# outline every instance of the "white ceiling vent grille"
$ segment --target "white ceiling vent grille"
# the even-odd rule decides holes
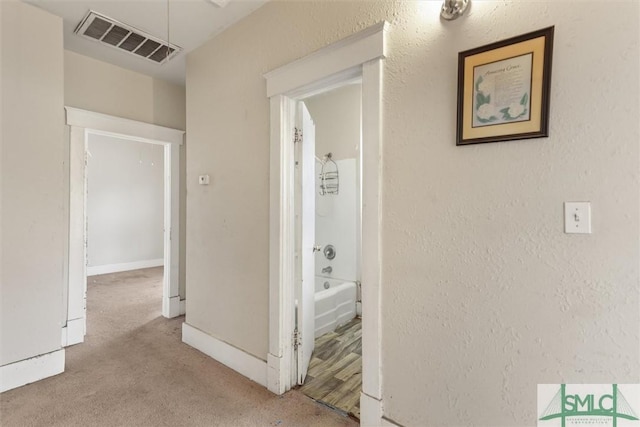
[[[93,11],[89,11],[85,17],[80,23],[75,30],[76,34],[118,49],[122,51],[142,57],[160,64],[165,62],[179,53],[183,49],[173,44],[169,44],[165,41],[139,30]]]

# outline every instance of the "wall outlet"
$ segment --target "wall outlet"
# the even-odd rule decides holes
[[[200,175],[199,177],[199,181],[198,181],[200,185],[209,185],[210,181],[210,179],[209,175]]]
[[[565,202],[564,206],[565,228],[565,233],[591,234],[591,221],[590,202]]]

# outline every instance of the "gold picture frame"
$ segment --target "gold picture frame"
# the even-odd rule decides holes
[[[554,26],[458,53],[458,100],[456,145],[464,145],[532,138],[547,137],[549,125],[549,105]]]

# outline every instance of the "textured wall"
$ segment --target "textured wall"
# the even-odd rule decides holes
[[[639,292],[638,101],[638,44],[639,6],[637,2],[597,3],[477,1],[468,15],[454,22],[439,21],[440,2],[280,2],[274,0],[189,56],[187,83],[187,122],[190,134],[188,169],[188,280],[190,296],[186,321],[203,330],[264,359],[267,354],[269,111],[262,74],[386,18],[391,24],[384,80],[383,259],[383,392],[385,416],[405,425],[535,425],[536,384],[547,382],[640,382]],[[552,85],[550,138],[455,148],[457,52],[551,25],[557,26]],[[593,235],[563,234],[563,201],[590,200],[593,208]],[[197,187],[196,174],[212,173],[213,186]]]
[[[2,43],[0,51],[1,60],[2,88],[0,123],[2,162],[0,166],[1,185],[0,266],[0,366],[60,349],[63,308],[63,248],[66,239],[63,214],[63,122],[63,90],[62,19],[21,2],[7,0],[0,2]]]
[[[296,2],[273,1],[267,4],[189,55],[187,61],[187,126],[189,130],[187,177],[187,257],[188,261],[187,282],[189,295],[186,321],[191,325],[265,360],[268,352],[269,140],[269,110],[264,73],[362,29],[382,19],[381,6],[366,2],[340,2],[324,4],[304,1]],[[196,176],[205,173],[211,174],[212,185],[199,187]],[[382,6],[391,10],[391,3]]]
[[[536,383],[640,381],[639,293],[638,126],[638,45],[639,3],[617,3],[617,12],[604,3],[582,3],[578,9],[570,2],[475,2],[470,16],[440,28],[434,4],[422,5],[428,14],[409,13],[417,5],[405,4],[393,26],[385,89],[383,322],[384,394],[387,415],[404,423],[507,425],[535,424]],[[550,138],[454,148],[455,110],[455,77],[457,51],[551,25],[556,27],[551,96]],[[563,233],[563,201],[586,200],[592,201],[593,235],[569,235]]]
[[[69,51],[65,49],[65,103],[69,106],[174,128],[185,129],[184,88],[129,70]]]

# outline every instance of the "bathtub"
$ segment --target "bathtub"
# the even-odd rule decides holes
[[[355,282],[347,282],[340,280],[315,276],[315,336],[316,338],[326,333],[334,331],[337,327],[347,323],[356,316],[357,287]],[[325,282],[329,282],[329,288],[325,290]]]

